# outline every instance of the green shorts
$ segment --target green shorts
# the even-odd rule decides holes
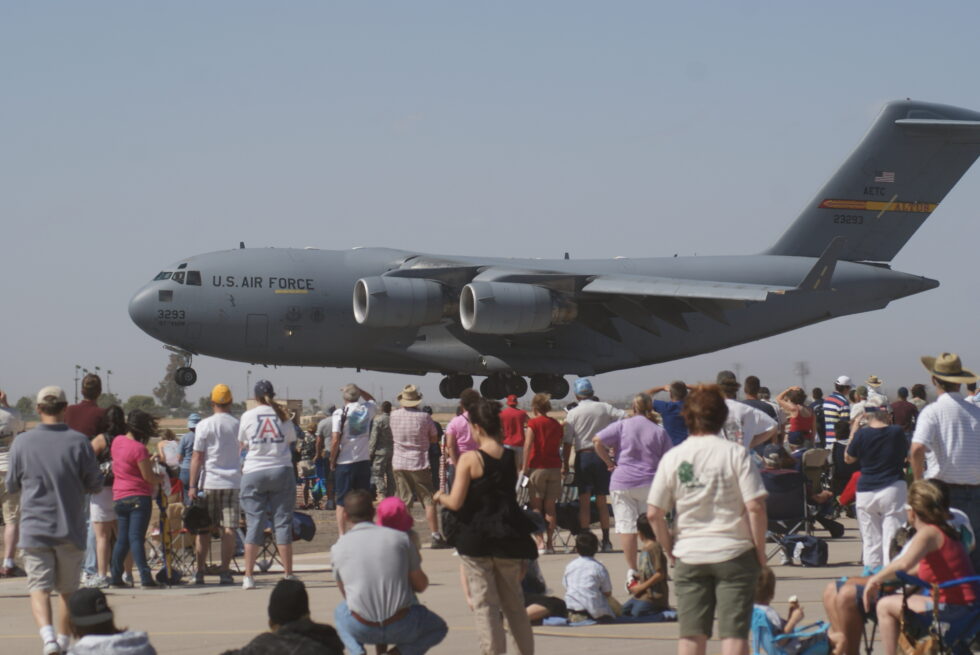
[[[709,564],[687,564],[678,560],[674,569],[673,578],[677,601],[680,637],[712,636],[713,621],[717,610],[720,639],[733,638],[745,639],[749,636],[755,591],[760,568],[755,549],[750,549],[741,555],[721,563]]]

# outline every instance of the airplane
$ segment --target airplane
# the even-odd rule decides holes
[[[191,357],[201,355],[256,364],[353,368],[414,374],[441,372],[440,393],[452,399],[474,384],[473,376],[485,376],[479,388],[486,397],[523,396],[529,388],[561,398],[570,390],[565,374],[583,376],[664,362],[730,347],[841,316],[881,309],[894,300],[938,287],[937,280],[892,270],[889,263],[980,155],[980,113],[946,105],[904,100],[887,103],[859,145],[772,247],[757,255],[595,259],[522,259],[430,254],[386,248],[358,248],[347,250],[240,248],[187,257],[167,267],[135,294],[128,306],[134,324],[186,358],[174,380],[185,387],[197,381]]]

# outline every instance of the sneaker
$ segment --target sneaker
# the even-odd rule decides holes
[[[229,571],[223,571],[219,573],[219,585],[233,585],[234,581],[233,574]]]
[[[131,574],[127,572],[125,572],[122,576],[122,582],[127,584],[129,585],[133,585],[133,578]]]
[[[299,581],[299,578],[295,575],[293,574],[283,575],[282,579],[285,580],[295,581]]]
[[[249,576],[243,576],[242,581],[242,590],[251,590],[257,588],[253,577]]]
[[[786,554],[785,550],[780,549],[780,565],[792,565],[792,559]]]
[[[446,549],[450,548],[444,537],[439,533],[433,533],[431,537],[431,549]]]
[[[106,589],[110,587],[111,581],[109,577],[96,575],[88,578],[86,582],[82,586],[87,588],[100,589]]]
[[[46,641],[43,646],[43,655],[61,655],[63,652],[59,644],[55,641]]]
[[[123,580],[115,581],[110,580],[110,587],[118,589],[130,589],[131,585]]]
[[[603,540],[601,544],[601,552],[605,553],[609,553],[614,551],[613,546],[609,540]]]
[[[200,586],[205,584],[205,576],[204,572],[200,572],[195,573],[194,584]]]
[[[0,566],[0,577],[26,577],[26,572],[22,569],[16,565],[12,567]]]

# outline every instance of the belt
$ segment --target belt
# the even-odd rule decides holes
[[[593,447],[588,447],[590,448],[585,448],[577,450],[576,449],[576,453],[591,452],[595,452],[595,448]]]
[[[975,489],[980,488],[980,484],[960,484],[947,482],[939,480],[951,488],[971,489]]]
[[[380,622],[376,622],[365,619],[352,610],[350,612],[353,617],[358,621],[363,624],[370,627],[383,627],[396,622],[406,617],[409,613],[410,607],[404,607],[387,619]]]

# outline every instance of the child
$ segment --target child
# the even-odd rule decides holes
[[[775,594],[775,575],[769,566],[763,568],[759,575],[756,592],[754,611],[760,611],[764,613],[774,635],[792,632],[804,617],[804,613],[795,596],[790,599],[790,610],[788,618],[784,621],[770,605]]]
[[[375,520],[376,524],[406,533],[414,547],[421,555],[421,542],[418,533],[413,529],[414,521],[405,504],[397,497],[392,496],[384,499],[377,506]]]
[[[594,558],[599,546],[598,538],[592,532],[584,532],[576,535],[575,550],[579,557],[567,564],[562,581],[566,591],[565,599],[569,621],[573,623],[591,619],[601,622],[612,622],[615,616],[608,599],[611,595],[612,589],[610,578],[607,569]]]
[[[668,598],[667,563],[661,546],[656,540],[646,515],[642,514],[637,518],[636,526],[640,541],[640,549],[638,557],[638,572],[626,587],[632,596],[622,607],[622,615],[636,617],[653,614],[669,609]]]

